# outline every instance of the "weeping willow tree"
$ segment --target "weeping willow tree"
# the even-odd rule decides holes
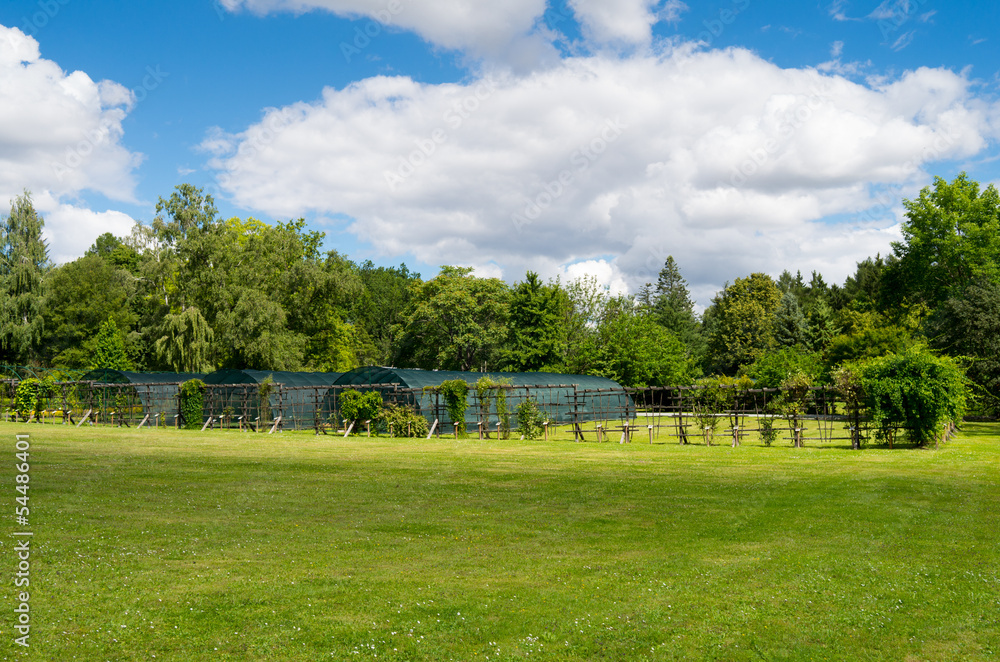
[[[175,372],[210,372],[213,368],[209,360],[211,344],[215,333],[196,307],[189,306],[180,313],[166,315],[161,330],[161,336],[156,341],[154,347],[157,359]]]

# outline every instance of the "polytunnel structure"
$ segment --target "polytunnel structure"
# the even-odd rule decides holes
[[[207,386],[204,402],[206,416],[241,417],[243,421],[264,423],[281,417],[284,427],[310,428],[319,420],[326,420],[331,412],[323,410],[329,389],[343,373],[274,371],[243,369],[220,369],[201,378]],[[268,377],[275,386],[271,388],[266,386]]]
[[[345,388],[380,391],[384,401],[410,406],[430,422],[437,420],[443,425],[451,423],[443,400],[436,389],[443,381],[461,379],[469,384],[465,422],[466,426],[481,423],[489,429],[499,421],[498,408],[512,418],[521,402],[531,398],[552,423],[581,423],[585,421],[631,419],[635,414],[635,403],[624,388],[614,381],[603,377],[584,375],[538,372],[476,372],[410,369],[368,366],[345,372],[335,383],[337,388],[329,391],[323,411],[337,412],[336,395]],[[495,385],[491,388],[477,389],[477,382],[487,376]]]
[[[89,410],[93,417],[109,418],[114,414],[119,420],[132,423],[147,417],[150,422],[170,423],[178,411],[178,396],[180,384],[191,379],[202,378],[204,373],[137,372],[109,369],[95,369],[84,374],[79,382],[75,382],[71,389],[72,408],[79,413]]]
[[[96,387],[86,389],[90,402],[86,403],[88,408],[98,410],[117,409],[128,414],[132,417],[140,413],[144,416],[149,415],[172,416],[177,412],[178,394],[180,384],[191,379],[202,379],[205,373],[141,372],[136,372],[108,369],[94,369],[83,375],[81,382],[92,382]]]

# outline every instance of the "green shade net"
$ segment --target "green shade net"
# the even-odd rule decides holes
[[[136,372],[106,369],[96,369],[88,372],[82,376],[81,381],[99,384],[123,385],[119,388],[101,388],[97,390],[98,398],[95,404],[101,408],[115,407],[119,409],[130,408],[135,404],[140,405],[142,416],[162,414],[169,417],[177,412],[177,397],[180,383],[193,379],[202,379],[205,373]]]
[[[332,373],[222,369],[204,376],[202,380],[213,388],[207,389],[205,399],[206,414],[216,416],[223,414],[242,417],[245,422],[258,420],[262,423],[282,417],[283,428],[307,428],[313,426],[317,419],[325,420],[330,414],[323,411],[329,388],[344,373]],[[274,388],[267,394],[268,406],[263,407],[259,387],[268,377],[282,388]]]
[[[363,390],[379,390],[385,399],[412,407],[430,422],[437,418],[442,425],[451,423],[441,398],[425,387],[437,387],[445,380],[462,379],[470,385],[464,422],[469,429],[481,422],[489,429],[497,423],[497,389],[490,389],[491,396],[481,403],[474,384],[482,377],[489,376],[496,380],[509,380],[510,387],[503,389],[511,422],[516,427],[515,414],[517,406],[527,398],[533,399],[549,420],[560,423],[621,419],[634,417],[635,404],[623,387],[608,378],[584,375],[536,372],[471,372],[390,368],[370,366],[355,369],[343,374],[336,382],[337,387],[357,387]],[[337,412],[336,399],[339,388],[330,392],[323,411]]]

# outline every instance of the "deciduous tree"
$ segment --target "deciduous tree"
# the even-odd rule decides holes
[[[730,374],[743,365],[750,364],[776,345],[775,336],[774,316],[782,296],[773,280],[763,273],[753,273],[749,277],[737,279],[713,299],[713,322],[709,345],[714,368]]]
[[[410,309],[404,317],[398,363],[415,367],[460,370],[487,370],[501,360],[510,311],[510,290],[504,281],[493,278],[480,278],[473,275],[471,268],[444,266],[436,277],[418,286],[413,296]]]

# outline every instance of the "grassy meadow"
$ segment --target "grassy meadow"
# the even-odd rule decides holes
[[[942,447],[848,450],[848,442],[795,449],[784,439],[768,449],[752,438],[742,445],[679,445],[666,437],[655,443],[575,443],[565,435],[551,441],[353,438],[287,432],[278,435],[1,424],[0,436],[8,534],[0,537],[3,576],[0,658],[12,660],[284,660],[994,660],[1000,643],[1000,426],[971,423]],[[15,530],[15,433],[30,433],[31,633],[28,650],[14,644]]]

